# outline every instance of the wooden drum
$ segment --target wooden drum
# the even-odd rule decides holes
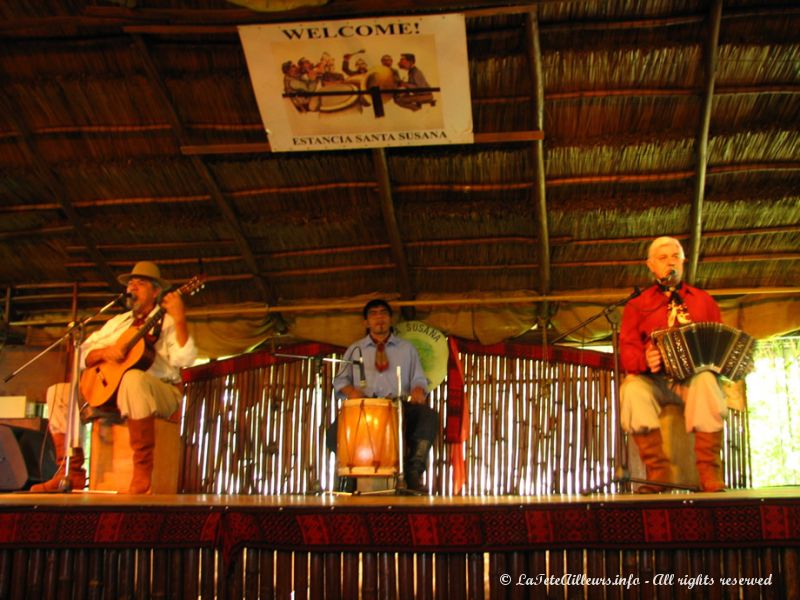
[[[360,398],[343,400],[338,419],[337,446],[337,475],[348,477],[393,476],[399,471],[397,430],[398,424],[396,410],[391,400],[382,398]]]

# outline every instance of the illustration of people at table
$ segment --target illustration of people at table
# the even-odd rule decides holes
[[[395,69],[392,55],[383,54],[378,65],[371,67],[363,55],[364,49],[351,53],[347,53],[342,56],[341,72],[337,71],[334,57],[329,52],[323,52],[317,65],[304,56],[296,62],[286,60],[282,66],[284,92],[298,113],[319,112],[333,112],[345,109],[356,104],[361,108],[371,106],[366,90],[377,87],[381,90],[384,103],[393,100],[401,108],[417,112],[425,103],[434,106],[436,102],[431,91],[412,91],[431,87],[422,71],[416,65],[416,56],[411,53],[402,53]],[[329,97],[311,94],[324,91],[337,92]],[[363,93],[342,97],[348,89]],[[404,91],[390,93],[399,88]],[[402,78],[400,71],[406,72]]]

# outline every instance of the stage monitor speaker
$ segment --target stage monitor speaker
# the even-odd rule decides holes
[[[33,484],[48,480],[55,474],[56,470],[54,449],[50,440],[50,436],[45,433],[23,428],[0,425],[0,491],[11,491],[27,489]]]

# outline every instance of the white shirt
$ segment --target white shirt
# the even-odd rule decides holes
[[[165,314],[160,335],[154,346],[155,356],[153,363],[146,372],[164,381],[176,383],[180,382],[180,368],[192,366],[197,356],[197,350],[191,335],[182,348],[178,343],[173,319],[169,314]],[[112,317],[101,329],[91,334],[81,346],[81,368],[86,368],[86,357],[93,350],[113,345],[124,332],[132,327],[134,317],[131,311]],[[159,308],[155,307],[151,315]]]

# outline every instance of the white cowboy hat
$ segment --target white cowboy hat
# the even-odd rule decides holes
[[[154,282],[163,290],[170,288],[171,283],[161,278],[160,271],[158,267],[155,263],[147,261],[141,261],[135,264],[135,265],[130,273],[120,275],[117,279],[122,285],[126,286],[129,280],[134,277],[139,277],[148,279]]]

